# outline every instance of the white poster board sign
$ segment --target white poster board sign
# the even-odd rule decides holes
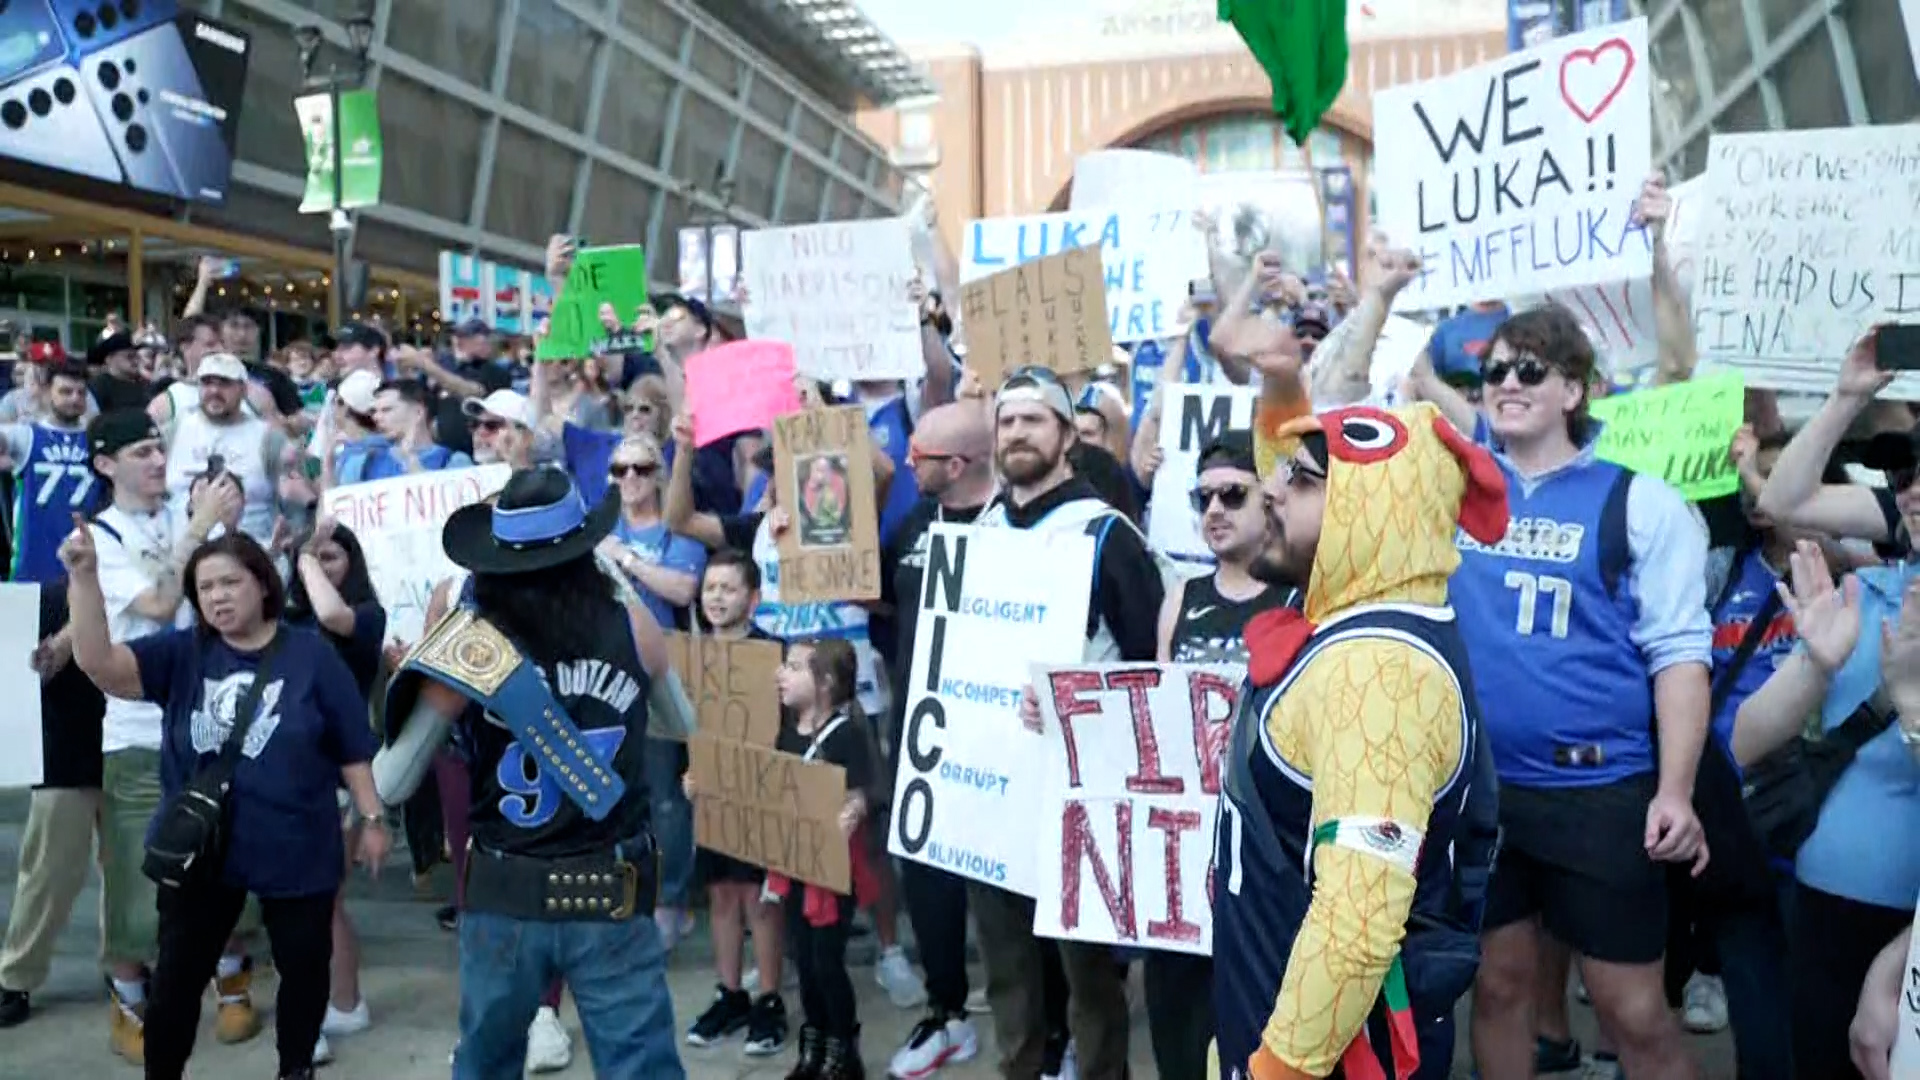
[[[1039,935],[1094,943],[1151,947],[1210,956],[1214,822],[1228,737],[1245,669],[1226,665],[1108,664],[1034,668],[1046,737],[1041,786],[1039,878],[1034,932]]]
[[[1174,336],[1182,305],[1186,302],[1191,281],[1209,274],[1205,244],[1185,203],[1160,203],[1158,209],[1134,207],[974,220],[965,229],[960,271],[963,284],[1039,258],[1095,243],[1101,247],[1111,337],[1117,345]]]
[[[1377,339],[1369,368],[1369,390],[1365,404],[1380,408],[1393,408],[1405,403],[1400,387],[1432,337],[1432,328],[1422,323],[1397,315],[1389,315]]]
[[[1039,805],[1040,737],[1023,727],[1017,713],[1034,662],[1069,662],[1084,652],[1095,544],[1088,535],[935,524],[929,534],[910,685],[895,689],[907,697],[889,839],[890,853],[1030,897],[1036,888],[1034,816]]]
[[[1647,21],[1637,19],[1562,38],[1445,77],[1376,92],[1374,103],[1376,165],[1372,170],[1381,226],[1396,244],[1416,250],[1426,269],[1396,300],[1398,310],[1433,309],[1554,289],[1647,277],[1651,271],[1651,238],[1631,221],[1631,209],[1651,166]]]
[[[1210,566],[1215,562],[1200,531],[1201,515],[1192,507],[1191,496],[1196,487],[1199,458],[1206,446],[1231,430],[1250,433],[1259,392],[1254,388],[1225,385],[1166,384],[1158,440],[1163,460],[1154,475],[1149,507],[1149,540],[1151,547],[1182,563]]]
[[[441,581],[454,575],[458,568],[446,557],[441,542],[442,527],[455,510],[490,497],[504,486],[512,470],[505,463],[424,473],[337,487],[323,496],[324,512],[355,533],[365,553],[375,590],[388,615],[386,641],[412,643],[419,641],[432,589]]]
[[[1877,322],[1920,322],[1920,227],[1912,220],[1920,183],[1909,164],[1920,157],[1920,124],[1711,137],[1692,311],[1701,357],[1743,369],[1750,387],[1829,393],[1841,360],[1854,341]],[[1898,378],[1883,396],[1920,401],[1920,375],[1909,373]]]
[[[0,583],[0,688],[8,707],[0,712],[0,743],[7,751],[0,755],[0,789],[39,785],[44,780],[41,679],[32,667],[32,656],[39,643],[40,609],[40,585],[35,583]]]
[[[911,228],[905,219],[893,218],[754,230],[741,234],[741,269],[748,288],[742,311],[748,338],[784,341],[794,348],[796,370],[819,381],[909,379],[925,372],[918,311],[908,292],[916,273]]]
[[[1195,190],[1200,176],[1197,166],[1186,158],[1158,151],[1130,148],[1116,148],[1089,152],[1076,160],[1069,200],[1069,210],[1085,210],[1145,203],[1156,205],[1190,205],[1191,201],[1180,197]]]
[[[1899,1022],[1891,1059],[1890,1075],[1897,1080],[1920,1077],[1920,909],[1916,909],[1915,930],[1906,960],[1901,970],[1900,996],[1898,1006]]]

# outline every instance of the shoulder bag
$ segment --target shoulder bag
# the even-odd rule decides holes
[[[1790,860],[1815,829],[1824,801],[1863,747],[1887,730],[1896,716],[1883,685],[1839,726],[1816,739],[1798,736],[1746,770],[1743,796],[1756,833],[1771,854]]]

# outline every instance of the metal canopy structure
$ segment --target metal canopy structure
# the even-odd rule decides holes
[[[790,57],[798,50],[808,58],[805,67],[819,73],[813,80],[826,98],[850,111],[860,106],[887,107],[899,101],[934,94],[936,89],[919,67],[850,0],[704,0],[703,7],[733,30],[763,50]]]

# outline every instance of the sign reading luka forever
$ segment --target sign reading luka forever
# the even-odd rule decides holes
[[[236,151],[238,118],[251,50],[247,34],[183,10],[175,0],[12,0],[0,4],[0,156],[184,200],[217,203],[225,201]]]

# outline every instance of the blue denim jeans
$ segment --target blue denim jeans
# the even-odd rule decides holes
[[[596,1076],[601,1080],[685,1080],[677,1049],[678,1038],[665,973],[666,956],[656,925],[644,912],[622,922],[540,922],[469,911],[460,917],[460,1039],[453,1067],[453,1080],[523,1080],[528,1028],[551,981],[563,978],[575,1001]]]
[[[646,742],[644,766],[649,795],[652,830],[660,855],[660,875],[657,906],[684,909],[688,907],[695,866],[695,850],[692,808],[683,788],[682,777],[687,749],[683,743],[649,736]]]

